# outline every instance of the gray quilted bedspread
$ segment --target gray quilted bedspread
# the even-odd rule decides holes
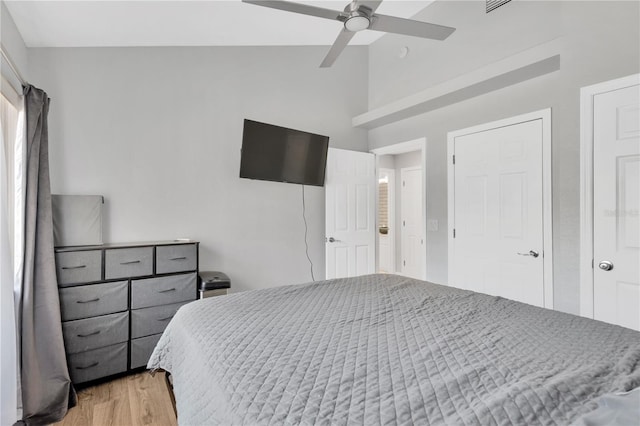
[[[261,425],[330,425],[419,425],[568,424],[597,407],[593,400],[604,394],[630,390],[640,385],[640,332],[508,300],[392,275],[373,275],[261,290],[202,300],[183,306],[166,329],[149,362],[149,368],[172,372],[180,425],[236,424]]]

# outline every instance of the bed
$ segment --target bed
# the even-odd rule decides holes
[[[149,360],[148,369],[164,369],[172,374],[180,425],[237,424],[263,425],[272,424],[391,424],[412,425],[571,424],[596,409],[599,398],[631,391],[640,386],[640,333],[625,328],[503,299],[394,275],[380,274],[246,292],[201,300],[182,306],[165,331]]]

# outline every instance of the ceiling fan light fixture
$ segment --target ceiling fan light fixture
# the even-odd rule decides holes
[[[350,16],[345,22],[344,25],[347,30],[352,32],[356,32],[364,30],[370,27],[370,20],[366,16],[360,15]]]

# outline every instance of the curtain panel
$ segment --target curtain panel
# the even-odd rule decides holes
[[[47,424],[61,420],[69,408],[76,404],[76,396],[70,380],[65,356],[55,264],[49,168],[47,116],[49,107],[49,98],[45,92],[28,84],[24,89],[27,151],[23,275],[22,286],[17,295],[18,306],[23,414],[23,422],[28,425]]]

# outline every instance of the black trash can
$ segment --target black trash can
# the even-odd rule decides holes
[[[199,274],[199,281],[198,292],[199,299],[216,296],[225,295],[227,294],[230,287],[230,279],[225,273],[218,271],[201,271]]]

